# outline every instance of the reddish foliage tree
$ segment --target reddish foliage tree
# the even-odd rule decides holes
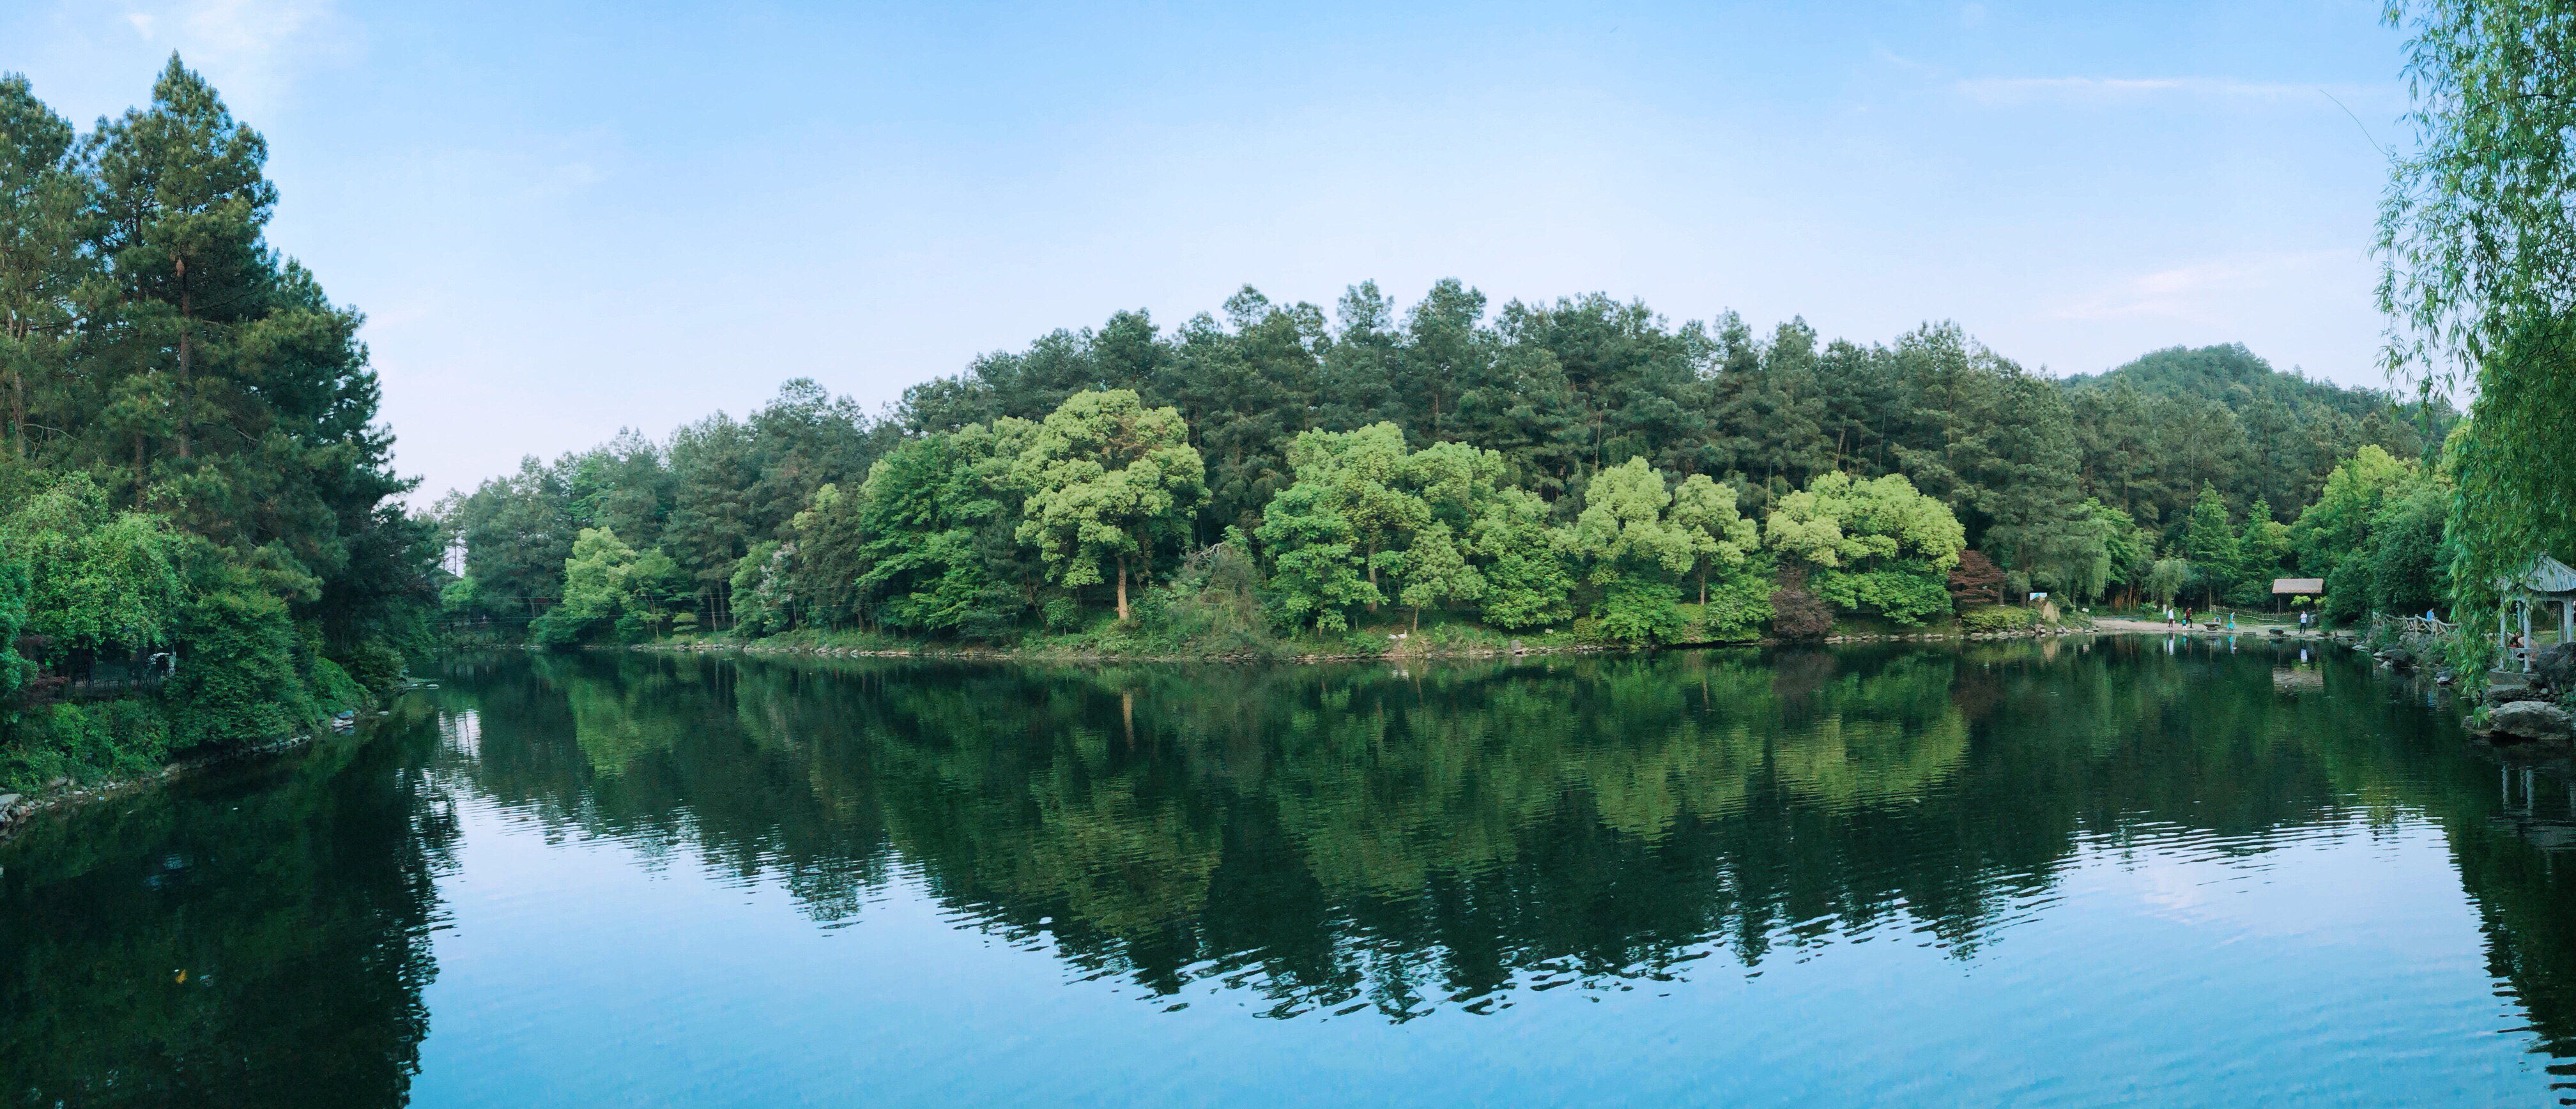
[[[1957,607],[1964,608],[1973,602],[2001,603],[2004,572],[1982,553],[1973,549],[1961,551],[1959,563],[1951,572],[1948,579],[1948,589]]]
[[[1774,636],[1784,640],[1813,640],[1823,638],[1831,628],[1832,614],[1826,603],[1805,588],[1805,573],[1793,568],[1782,571],[1777,581],[1777,587],[1769,599],[1773,612],[1771,624]]]

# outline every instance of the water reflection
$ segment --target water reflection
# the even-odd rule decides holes
[[[71,820],[41,823],[10,845],[0,877],[0,1099],[14,1105],[400,1105],[428,1023],[420,992],[435,972],[428,953],[437,874],[455,830],[426,806],[415,746],[397,736],[382,744],[336,741],[306,755],[182,783],[162,793],[96,806]]]
[[[1210,977],[1264,995],[1274,1017],[1365,1004],[1395,1021],[1569,978],[1598,989],[1674,974],[1714,951],[1736,967],[1888,926],[1921,931],[1965,959],[2086,843],[2199,831],[2230,854],[2266,851],[2266,833],[2364,812],[2490,807],[2441,787],[2473,766],[2365,673],[2266,650],[2246,666],[2235,643],[2187,640],[2063,650],[2055,641],[1942,651],[1749,651],[1391,668],[1042,668],[609,655],[502,661],[455,675],[446,702],[484,721],[472,788],[582,831],[670,849],[686,842],[738,874],[775,874],[821,922],[850,918],[901,862],[954,909],[1016,940],[1042,938],[1084,973],[1115,972],[1164,994]]]
[[[889,885],[915,881],[962,923],[1063,960],[1070,978],[1118,977],[1164,999],[1215,988],[1272,1017],[1349,1016],[1401,1024],[1444,1009],[1487,1014],[1561,987],[1608,993],[1702,975],[1759,973],[1784,958],[1831,960],[1856,939],[1903,936],[1969,965],[2039,912],[2080,860],[2186,842],[2198,856],[2253,860],[2315,830],[2430,821],[2447,835],[2500,988],[2519,998],[2541,1048],[2576,1050],[2576,935],[2554,857],[2576,839],[2576,797],[2559,777],[2480,760],[2418,696],[2358,664],[2280,645],[2169,637],[1931,649],[1753,650],[1391,667],[1034,667],[615,654],[464,660],[374,738],[103,809],[38,832],[0,854],[0,1075],[30,1103],[398,1104],[418,1062],[439,882],[454,864],[460,798],[514,815],[556,841],[607,839],[645,866],[695,865],[786,890],[817,925],[862,923]]]

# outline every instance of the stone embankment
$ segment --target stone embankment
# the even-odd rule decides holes
[[[2530,743],[2566,745],[2576,740],[2576,723],[2561,704],[2576,687],[2576,645],[2563,644],[2547,649],[2534,658],[2531,672],[2501,671],[2491,673],[2481,700],[2482,711],[2467,718],[2468,726],[2499,745]]]
[[[53,778],[36,797],[18,793],[0,793],[0,841],[6,841],[41,815],[128,795],[198,771],[244,758],[285,753],[312,743],[313,734],[300,734],[261,743],[239,745],[167,765],[156,771],[129,778],[92,783],[76,783],[70,778]]]

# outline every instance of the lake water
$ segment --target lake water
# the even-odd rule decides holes
[[[461,660],[359,736],[46,821],[0,851],[0,1105],[486,1106],[1064,1104],[2548,1104],[2576,1047],[2576,878],[2555,878],[2553,850],[2576,841],[2565,778],[2470,750],[2438,696],[2342,654],[2311,659],[2276,643],[2135,639],[1301,667],[1053,667],[617,654]]]

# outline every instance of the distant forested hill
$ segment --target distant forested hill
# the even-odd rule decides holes
[[[2297,371],[2283,373],[2239,342],[2193,349],[2177,346],[2154,351],[2105,373],[2073,375],[2060,380],[2069,392],[2111,388],[2123,383],[2147,395],[2196,396],[2218,400],[2240,415],[2260,402],[2277,404],[2302,417],[2318,411],[2330,411],[2361,420],[2407,403],[2382,389],[2343,386],[2310,378]],[[2435,410],[2442,431],[2454,416],[2444,405]]]
[[[2346,387],[2278,370],[2240,343],[2194,348],[2173,347],[2155,351],[2107,372],[2061,378],[2083,444],[2082,476],[2089,491],[2132,512],[2143,523],[2174,523],[2203,482],[2216,486],[2233,506],[2263,501],[2283,523],[2315,499],[2332,467],[2367,442],[2400,457],[2415,457],[2446,433],[2458,415],[2446,404],[2402,405],[2385,390]]]

